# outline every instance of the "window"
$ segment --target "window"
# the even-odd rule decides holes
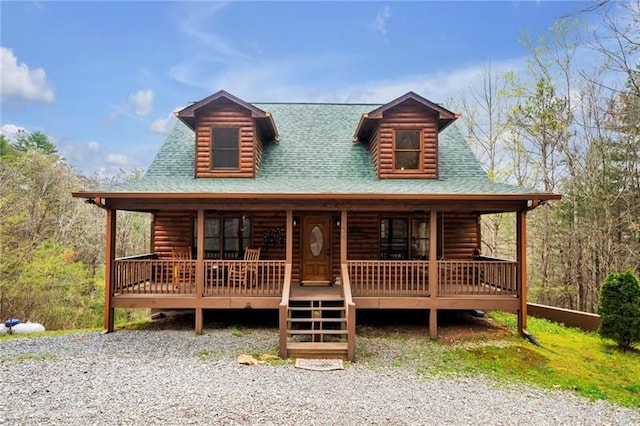
[[[232,217],[205,217],[204,243],[205,259],[242,259],[246,248],[250,247],[251,243],[251,218],[234,216]],[[197,220],[194,219],[193,243],[193,247],[197,247]]]
[[[415,218],[410,220],[406,218],[382,218],[380,224],[380,233],[381,249],[380,258],[384,260],[428,259],[429,239],[429,230],[428,219],[424,218]]]
[[[419,259],[424,260],[428,259],[429,239],[428,240],[429,226],[428,219],[412,219],[411,228],[411,255],[412,259]]]
[[[382,219],[381,222],[380,232],[381,240],[381,259],[388,259],[392,260],[399,259],[408,259],[408,223],[407,219],[395,219]]]
[[[211,169],[235,169],[239,168],[239,128],[227,127],[212,127],[211,154]]]
[[[394,169],[402,171],[404,170],[415,171],[421,169],[421,159],[422,155],[421,144],[421,130],[395,130],[394,161]]]

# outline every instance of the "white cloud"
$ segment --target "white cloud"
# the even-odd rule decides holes
[[[168,134],[172,129],[175,123],[176,118],[172,112],[167,117],[163,118],[159,118],[153,121],[149,129],[151,132],[163,134]]]
[[[99,152],[101,149],[101,145],[97,142],[90,142],[87,144],[87,148],[89,152]]]
[[[111,165],[120,166],[127,166],[131,164],[132,163],[130,159],[125,155],[121,154],[109,153],[106,157],[106,162]]]
[[[211,31],[211,28],[217,28],[213,20],[227,5],[223,2],[211,3],[197,2],[192,4],[186,3],[180,3],[180,17],[178,23],[178,30],[193,42],[206,48],[207,54],[211,57],[221,62],[225,62],[230,59],[243,61],[251,59],[249,55],[236,48],[222,36]]]
[[[205,63],[194,62],[179,69],[174,69],[172,76],[180,81],[212,92],[222,88],[250,102],[337,102],[360,103],[385,103],[408,92],[413,91],[435,102],[445,103],[452,98],[458,97],[462,91],[478,80],[487,64],[483,62],[465,64],[456,68],[430,72],[400,75],[396,78],[380,80],[368,80],[329,87],[323,83],[313,84],[311,79],[306,78],[314,73],[330,73],[332,64],[340,64],[344,66],[352,66],[352,59],[333,55],[319,55],[312,58],[301,57],[262,63],[258,66],[230,66],[225,70],[216,74],[209,74]],[[517,73],[526,69],[526,58],[519,57],[492,62],[492,69],[498,73],[513,71]]]
[[[107,152],[105,145],[96,141],[92,141],[87,143],[67,141],[58,144],[60,154],[79,172],[87,176],[93,176],[101,179],[110,178],[119,174],[123,170],[131,170],[143,167],[136,157],[132,157],[122,153],[111,153]]]
[[[436,102],[444,102],[457,95],[479,77],[486,64],[482,62],[466,64],[453,69],[443,69],[421,73],[418,69],[411,74],[398,75],[395,79],[375,80],[351,80],[345,77],[343,70],[354,69],[362,65],[360,58],[349,55],[330,53],[319,53],[286,57],[251,55],[224,41],[224,36],[213,34],[215,19],[220,19],[222,6],[217,5],[200,14],[198,9],[187,9],[187,13],[178,24],[182,33],[188,36],[195,47],[201,46],[200,53],[194,54],[170,68],[168,76],[181,83],[198,88],[210,93],[223,89],[250,102],[352,102],[385,103],[409,91],[414,91]],[[386,6],[379,9],[370,29],[387,37],[391,8]],[[496,71],[523,70],[524,58],[513,58],[492,63]],[[156,120],[152,126],[151,131],[167,130],[162,121]]]
[[[0,127],[0,134],[4,135],[7,139],[11,141],[12,140],[16,137],[19,132],[26,132],[26,129],[22,127],[12,124],[5,124]]]
[[[391,16],[390,9],[389,5],[379,10],[376,15],[374,21],[370,23],[369,28],[378,33],[386,37],[387,35],[387,22]]]
[[[382,103],[387,102],[410,91],[415,92],[434,102],[441,103],[458,96],[467,88],[480,78],[487,63],[471,63],[459,68],[428,73],[402,76],[396,79],[363,82],[357,85],[348,86],[324,95],[317,99],[321,101],[344,102]],[[526,58],[514,58],[491,63],[492,69],[499,74],[509,71],[513,71],[517,73],[526,68]]]
[[[152,90],[141,90],[134,93],[129,96],[130,103],[133,110],[136,115],[141,117],[148,116],[152,111],[153,107],[153,103],[155,95]]]
[[[115,111],[109,111],[107,115],[103,118],[102,122],[106,125],[110,125],[115,119],[118,115],[119,114]]]
[[[24,63],[18,63],[18,60],[11,49],[0,46],[0,68],[2,72],[0,83],[0,99],[4,100],[13,99],[21,99],[51,103],[54,101],[54,92],[47,81],[46,74],[43,68],[31,69]]]

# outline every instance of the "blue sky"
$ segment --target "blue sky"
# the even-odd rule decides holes
[[[518,42],[524,30],[537,37],[545,34],[555,18],[585,7],[585,2],[550,2],[498,1],[490,2],[221,2],[0,2],[1,37],[1,131],[9,137],[18,128],[44,132],[52,138],[63,155],[82,173],[106,176],[120,169],[147,168],[173,124],[172,111],[223,89],[249,102],[293,101],[326,102],[386,102],[412,90],[436,102],[445,102],[473,82],[489,61],[496,70],[523,72],[526,66],[526,49]]]

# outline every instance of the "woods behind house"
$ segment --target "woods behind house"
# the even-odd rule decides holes
[[[506,72],[488,66],[476,82],[450,103],[461,114],[467,136],[491,179],[563,194],[563,199],[534,209],[528,220],[529,301],[592,312],[597,310],[601,284],[610,272],[640,269],[640,26],[640,1],[624,3],[609,4],[557,20],[546,37],[535,41],[524,35],[522,42],[529,52],[526,70]],[[67,163],[44,133],[23,133],[11,140],[0,137],[0,318],[16,317],[45,323],[48,329],[99,326],[102,321],[104,293],[104,245],[105,219],[103,211],[72,198],[70,192],[99,184],[139,178],[139,171],[104,179],[82,176]],[[118,216],[117,257],[149,252],[150,217],[137,213],[123,212]],[[502,215],[485,215],[482,226],[482,254],[493,257],[514,258],[513,219]],[[596,29],[580,23],[598,13]]]

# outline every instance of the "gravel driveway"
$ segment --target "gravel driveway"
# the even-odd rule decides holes
[[[525,424],[555,425],[574,424],[640,424],[640,412],[600,401],[592,402],[569,393],[498,384],[486,378],[441,378],[419,373],[429,362],[429,356],[438,357],[438,344],[433,344],[433,351],[418,360],[401,362],[404,347],[413,343],[400,339],[373,337],[358,337],[358,362],[338,371],[320,372],[296,369],[292,364],[248,366],[237,365],[236,358],[239,353],[273,353],[277,344],[277,330],[269,328],[208,330],[201,337],[187,330],[121,331],[107,335],[92,332],[40,338],[25,338],[0,341],[0,381],[1,385],[0,424],[12,425],[19,424],[127,424],[320,425]]]

